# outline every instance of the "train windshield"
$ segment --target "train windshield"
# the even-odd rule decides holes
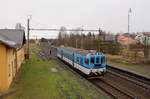
[[[96,57],[96,64],[99,64],[100,62],[100,58],[98,57]]]
[[[92,56],[91,59],[91,64],[94,64],[94,56]]]

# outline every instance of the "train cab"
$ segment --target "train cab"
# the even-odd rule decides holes
[[[102,73],[106,72],[106,57],[101,53],[97,53],[95,54],[91,55],[93,54],[88,54],[85,56],[83,62],[84,60],[83,64],[85,67],[93,70],[95,69],[95,70],[99,69],[98,73],[102,72]]]

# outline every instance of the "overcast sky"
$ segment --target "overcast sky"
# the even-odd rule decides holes
[[[146,31],[150,31],[150,0],[0,0],[1,1],[0,6],[0,13],[1,11],[0,20],[0,28],[14,28],[16,23],[20,23],[26,27],[26,20],[28,16],[28,15],[32,15],[31,24],[32,27],[37,28],[60,28],[60,26],[64,26],[68,28],[74,28],[83,26],[84,29],[97,29],[100,27],[104,30],[116,33],[117,32],[127,32],[127,28],[128,10],[130,8],[132,8],[131,19],[131,32]],[[55,36],[54,32],[51,35]],[[48,34],[43,34],[46,35]]]

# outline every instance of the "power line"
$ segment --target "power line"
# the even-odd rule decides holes
[[[38,28],[40,29],[36,28],[30,28],[30,30],[37,31],[60,31],[60,29],[49,29],[51,28],[44,29],[40,28],[42,29]],[[82,29],[84,30],[71,29],[67,29],[64,31],[85,31],[94,32],[98,32],[100,30],[91,30],[93,29],[89,30]]]

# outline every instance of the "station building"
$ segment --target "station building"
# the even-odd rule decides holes
[[[25,52],[24,54],[26,40],[25,39],[25,34],[24,30],[12,29],[0,29],[0,92],[3,92],[7,90],[10,86],[19,69],[20,68],[22,63],[24,60]]]

